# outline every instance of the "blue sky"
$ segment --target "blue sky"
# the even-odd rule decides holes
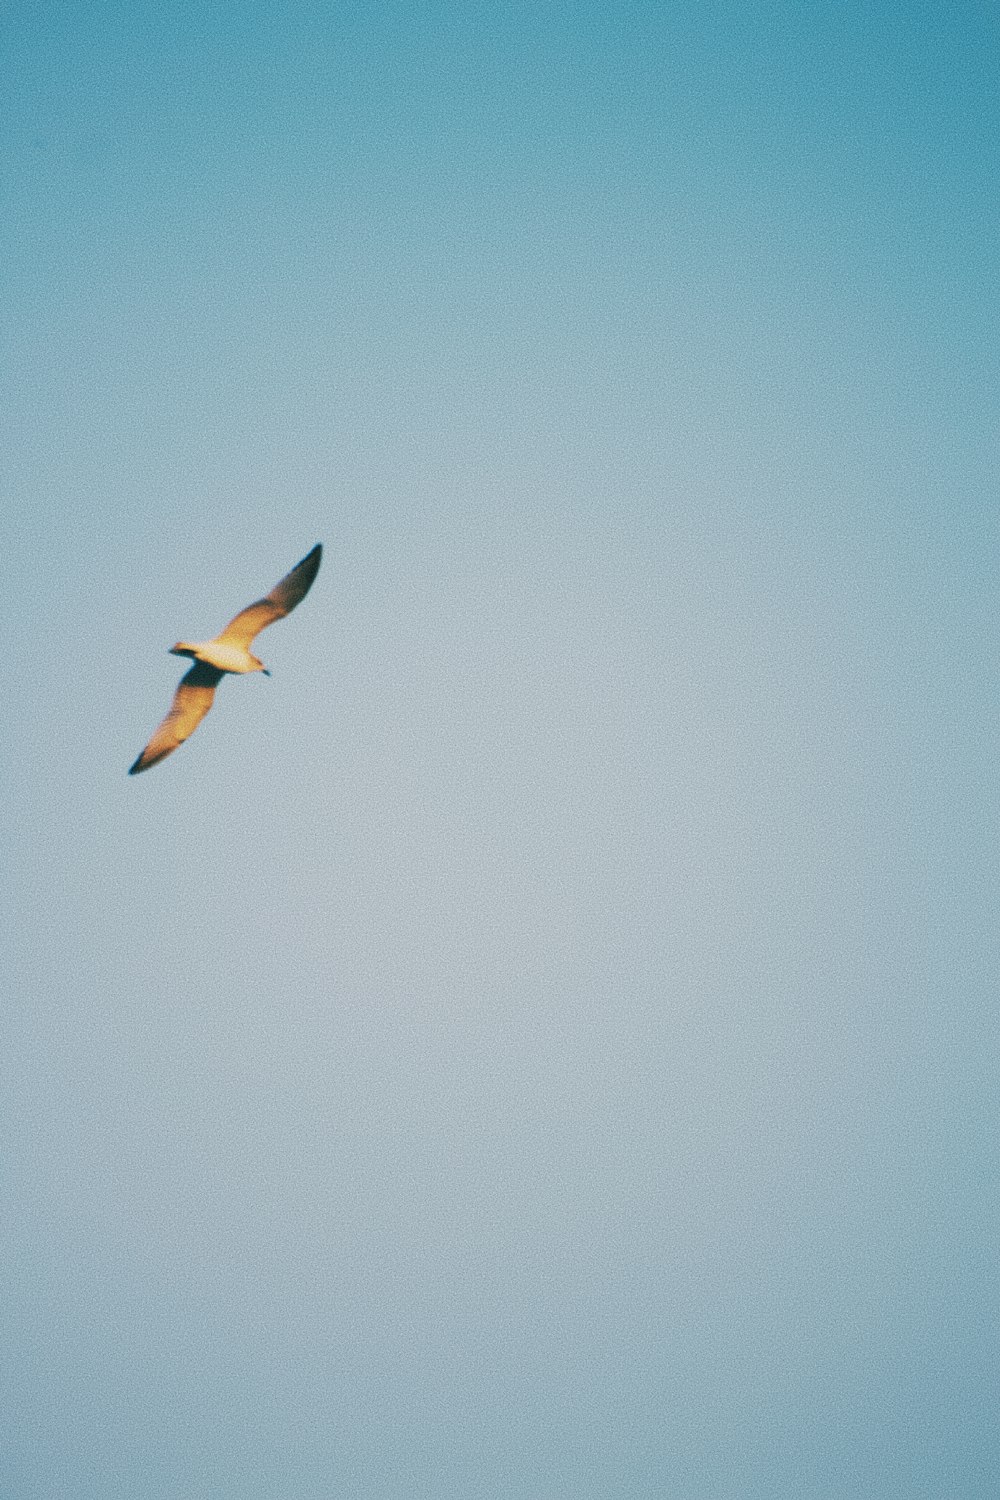
[[[9,708],[3,751],[10,989],[3,1051],[3,1491],[21,1497],[614,1497],[995,1496],[997,1485],[996,1057],[997,33],[987,6],[645,5],[8,6],[2,22],[2,529]],[[320,540],[325,564],[302,608],[259,642],[274,677],[226,681],[198,737],[144,777],[125,777],[180,675],[169,644],[211,634]]]

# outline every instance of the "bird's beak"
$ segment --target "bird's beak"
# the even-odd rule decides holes
[[[270,677],[272,675],[269,669],[265,668],[262,668],[263,675]]]

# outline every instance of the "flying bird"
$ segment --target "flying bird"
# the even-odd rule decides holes
[[[218,636],[206,642],[196,643],[180,641],[170,648],[171,654],[191,658],[194,664],[180,681],[169,712],[128,772],[133,775],[150,768],[170,754],[191,735],[212,706],[216,688],[224,675],[261,671],[268,675],[268,669],[249,650],[250,643],[267,626],[290,613],[309,591],[320,566],[322,546],[318,543],[266,596],[238,613]]]

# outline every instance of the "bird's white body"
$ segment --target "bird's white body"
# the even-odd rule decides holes
[[[241,674],[264,670],[263,663],[242,646],[218,638],[205,642],[197,643],[179,642],[171,649],[172,654],[184,656],[208,664],[225,673]]]

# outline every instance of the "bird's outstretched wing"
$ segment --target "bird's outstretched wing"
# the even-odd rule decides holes
[[[224,673],[208,664],[197,661],[180,681],[170,710],[141,754],[130,768],[129,774],[134,775],[154,765],[171,753],[190,736],[212,706],[216,688]]]
[[[258,633],[268,625],[285,616],[305,597],[317,574],[322,556],[322,546],[318,543],[271,591],[266,597],[250,605],[235,616],[216,639],[247,648]]]

